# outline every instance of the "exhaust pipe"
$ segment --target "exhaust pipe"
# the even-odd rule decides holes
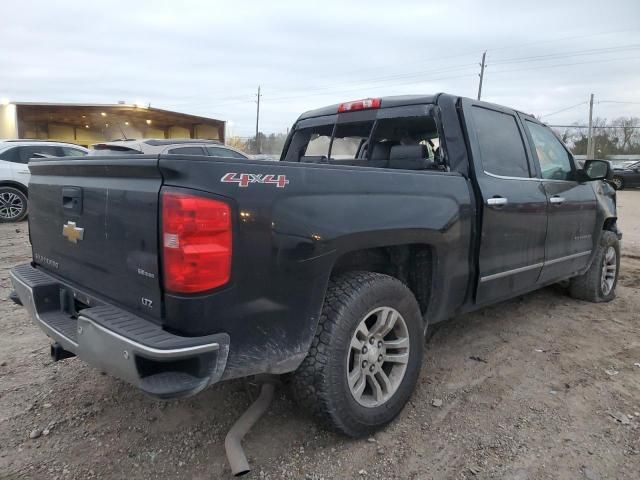
[[[273,400],[275,388],[274,382],[267,382],[262,385],[259,397],[254,401],[244,413],[235,423],[229,431],[225,439],[225,449],[228,461],[234,476],[238,477],[249,473],[250,468],[241,444],[243,438],[257,421],[265,412]]]

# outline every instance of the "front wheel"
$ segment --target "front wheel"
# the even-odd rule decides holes
[[[328,427],[352,437],[367,436],[392,421],[401,411],[413,392],[421,368],[424,344],[422,319],[417,301],[409,289],[400,281],[390,276],[368,272],[352,272],[331,279],[316,334],[307,356],[291,379],[292,394],[297,402],[312,412]]]
[[[17,222],[23,220],[27,215],[27,197],[23,192],[13,187],[2,186],[0,189],[0,223]]]
[[[618,237],[614,232],[608,231],[603,231],[600,240],[595,257],[589,269],[585,274],[575,277],[570,280],[570,295],[575,298],[593,302],[607,302],[615,299],[615,290],[618,278],[620,263],[620,245]]]

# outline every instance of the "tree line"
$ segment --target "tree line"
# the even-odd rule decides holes
[[[271,134],[267,135],[259,131],[259,151],[255,137],[237,137],[237,136],[227,139],[227,144],[233,147],[250,154],[258,154],[275,155],[279,156],[283,149],[287,134],[283,133]]]
[[[605,118],[595,118],[593,122],[593,136],[595,143],[595,158],[604,158],[611,155],[630,154],[640,154],[640,117],[620,117],[610,122]],[[583,155],[587,154],[588,129],[583,127],[576,123],[572,126],[561,129],[555,129],[559,136],[571,149],[574,154]]]

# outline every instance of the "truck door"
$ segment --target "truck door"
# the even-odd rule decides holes
[[[531,118],[525,116],[524,123],[546,194],[548,203],[548,229],[545,250],[545,263],[539,282],[544,283],[572,275],[587,266],[593,246],[594,239],[599,237],[596,230],[596,199],[592,184],[587,182],[579,183],[576,179],[576,168],[571,154],[550,129]]]
[[[478,266],[479,278],[475,301],[480,304],[507,298],[530,289],[535,285],[541,272],[545,254],[545,239],[547,232],[547,199],[544,188],[536,174],[520,120],[512,110],[464,99],[462,103],[474,170],[482,202],[479,206],[480,224],[480,242]]]

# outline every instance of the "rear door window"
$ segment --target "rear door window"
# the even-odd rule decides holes
[[[19,154],[21,163],[26,163],[37,154],[56,157],[60,156],[60,152],[57,147],[44,145],[45,146],[27,146],[19,147]]]
[[[248,158],[232,150],[226,148],[220,147],[205,147],[209,155],[213,156],[242,159]]]
[[[531,174],[529,167],[524,144],[515,116],[501,112],[474,105],[471,110],[484,172],[500,176],[529,178]]]
[[[86,154],[87,153],[82,150],[70,147],[62,147],[62,151],[64,156],[85,156]]]
[[[168,150],[169,155],[170,154],[194,155],[204,155],[204,151],[202,147],[194,146],[189,146],[185,147],[181,147],[175,148]]]

